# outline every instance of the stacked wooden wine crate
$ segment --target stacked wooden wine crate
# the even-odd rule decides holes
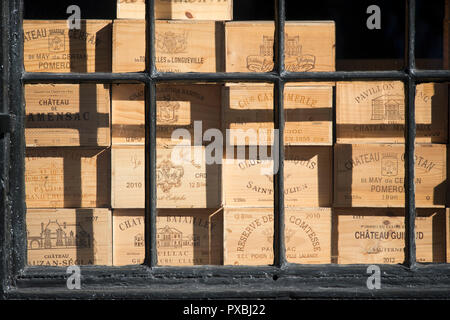
[[[288,262],[304,264],[402,263],[404,258],[404,120],[405,100],[403,83],[395,81],[287,83],[284,90],[285,128],[284,194],[286,255]],[[145,85],[138,83],[121,84],[26,84],[25,89],[26,113],[26,191],[29,264],[60,266],[77,264],[124,265],[143,263],[145,254],[146,161],[145,152],[149,146],[146,130]],[[266,265],[273,263],[274,197],[274,178],[278,168],[276,131],[273,124],[273,85],[258,83],[157,83],[156,133],[157,243],[159,265],[179,266],[213,264],[238,265]],[[232,0],[190,2],[155,0],[155,49],[157,70],[167,72],[269,72],[273,66],[274,23],[267,21],[232,21]],[[25,69],[30,72],[138,72],[145,70],[145,0],[128,1],[118,0],[116,21],[82,20],[81,30],[68,30],[66,21],[24,21]],[[445,213],[447,200],[448,88],[444,84],[427,83],[416,86],[416,119],[417,125],[415,179],[417,258],[419,262],[444,262],[450,256],[449,215]],[[335,71],[335,24],[330,21],[288,21],[285,30],[285,69],[294,72]]]
[[[32,265],[60,266],[94,264],[101,265],[112,265],[112,250],[110,198],[110,92],[109,85],[97,84],[26,84],[25,89],[25,132],[26,148],[25,171],[27,219],[28,263]],[[24,25],[24,64],[27,72],[111,72],[111,21],[89,20],[82,20],[80,30],[68,30],[67,20],[39,21],[25,20]]]
[[[223,238],[222,234],[221,163],[207,163],[205,144],[202,140],[207,129],[221,129],[221,100],[222,86],[218,84],[168,84],[157,85],[157,161],[156,166],[157,182],[157,244],[159,265],[175,265],[222,264]],[[120,84],[112,86],[112,197],[113,219],[113,265],[119,265],[142,263],[144,258],[145,164],[145,89],[143,84]],[[170,72],[224,72],[224,55],[223,20],[232,20],[232,0],[206,2],[155,1],[155,40],[156,66],[159,71]],[[133,72],[145,70],[145,5],[143,0],[132,3],[119,1],[117,15],[113,28],[113,72]],[[188,135],[184,140],[177,137],[172,138],[172,133],[178,129]]]
[[[403,83],[398,81],[358,82],[337,82],[336,115],[336,129],[337,143],[334,148],[334,202],[333,231],[335,235],[333,254],[334,261],[342,264],[357,263],[402,263],[404,258],[404,206],[405,199],[404,156],[405,93]],[[415,193],[417,212],[416,224],[417,262],[445,262],[445,215],[447,170],[446,166],[448,134],[448,117],[447,86],[442,84],[426,83],[417,85],[415,102],[416,110]]]
[[[279,146],[273,143],[276,138],[273,122],[273,84],[230,83],[224,86],[222,95],[223,133],[227,139],[224,152],[223,172],[224,238],[224,265],[265,265],[273,263],[274,195],[273,181],[278,161],[273,156]],[[288,262],[310,264],[331,263],[331,253],[332,155],[333,83],[314,84],[310,83],[288,83],[284,92],[285,120],[284,142],[285,146],[284,177],[284,195],[286,211],[285,234]],[[335,71],[335,27],[333,22],[286,22],[285,68],[290,71]],[[226,72],[265,72],[273,70],[274,23],[267,21],[235,22],[225,23]]]

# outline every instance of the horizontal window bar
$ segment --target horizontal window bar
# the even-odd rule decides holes
[[[25,72],[22,78],[24,82],[29,83],[43,83],[62,82],[66,83],[89,82],[107,83],[110,82],[149,82],[150,78],[148,74],[144,73],[41,73]]]
[[[117,267],[105,266],[81,266],[81,274],[86,277],[100,278],[117,277],[148,277],[152,278],[157,276],[182,278],[203,277],[256,276],[260,274],[288,275],[304,277],[313,276],[322,276],[326,277],[332,274],[336,276],[352,274],[357,275],[363,274],[367,278],[367,268],[371,265],[367,264],[341,265],[333,264],[305,265],[286,263],[283,268],[272,266],[214,266],[204,265],[180,267],[162,266],[158,266],[151,268],[144,265],[138,265]],[[438,276],[450,276],[450,264],[435,264],[437,263],[423,264],[419,263],[414,271],[405,266],[400,264],[394,265],[390,264],[386,265],[381,264],[377,264],[383,273],[412,275],[426,274]],[[18,279],[34,278],[59,277],[67,278],[66,267],[47,267],[27,266],[18,277]]]
[[[268,73],[156,73],[151,76],[145,73],[43,73],[25,72],[22,78],[25,83],[73,82],[129,82],[133,81],[142,82],[149,82],[151,78],[157,81],[177,81],[190,82],[199,81],[212,82],[216,81],[235,82],[273,82],[279,79],[287,81],[339,81],[362,80],[405,80],[409,77],[407,73],[400,71],[337,71],[333,72],[305,72],[301,73],[289,72],[283,73],[280,77],[275,73],[270,72]],[[423,82],[443,82],[450,81],[450,70],[415,70],[412,74],[418,83]]]

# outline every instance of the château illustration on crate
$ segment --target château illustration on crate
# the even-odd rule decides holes
[[[216,208],[221,206],[221,164],[207,164],[205,156],[205,146],[179,146],[159,144],[156,151],[157,162],[156,166],[157,208]],[[112,192],[111,199],[113,208],[145,208],[145,159],[144,146],[112,146]]]
[[[110,178],[111,174],[110,163],[111,159],[110,148],[96,148],[57,147],[53,148],[27,148],[25,160],[25,189],[27,208],[110,208]]]
[[[223,31],[223,22],[209,21],[189,21],[167,20],[157,20],[155,24],[155,61],[157,70],[163,72],[216,72],[223,71],[224,50]],[[114,20],[113,29],[113,72],[137,72],[145,70],[145,20],[119,20]]]
[[[173,266],[206,265],[218,265],[223,264],[223,214],[221,209],[158,209],[156,222],[157,236],[157,245],[158,265]],[[144,262],[145,253],[144,230],[144,209],[114,209],[113,214],[113,265],[117,266],[124,265],[140,264]]]
[[[286,84],[284,95],[285,121],[284,140],[285,145],[332,145],[333,90],[332,86],[310,85],[303,86]],[[223,87],[222,97],[223,129],[224,135],[228,130],[241,141],[235,141],[235,145],[271,145],[273,141],[273,85],[262,86],[258,85],[245,84],[243,85],[232,85]]]
[[[169,143],[180,140],[179,136],[172,139],[172,133],[177,129],[188,130],[190,137],[190,143],[194,145],[195,129],[198,131],[197,135],[203,136],[207,129],[221,129],[221,101],[221,85],[213,84],[158,84],[156,93],[157,97],[157,136],[159,140]],[[112,145],[143,145],[145,141],[145,108],[144,85],[136,84],[112,84]],[[198,122],[196,127],[194,121]]]
[[[403,209],[381,208],[336,208],[332,210],[335,217],[335,223],[332,230],[336,234],[337,244],[335,242],[334,254],[339,264],[400,264],[404,262],[405,235],[405,213]],[[448,229],[446,231],[446,218],[445,209],[422,209],[417,209],[416,225],[416,253],[418,262],[428,262],[441,263],[446,262],[446,249],[445,240]]]
[[[285,207],[330,207],[332,202],[332,151],[331,147],[293,146],[285,147],[284,176],[284,195]],[[257,156],[251,154],[251,148],[235,147],[231,153],[227,153],[222,166],[224,207],[273,207],[274,196],[273,187],[274,160],[270,158],[271,150],[268,146],[266,150],[269,157],[263,158],[265,152],[261,153],[261,147],[259,147]]]
[[[399,144],[336,144],[334,148],[334,177],[334,207],[403,207],[405,202],[404,155],[404,144]],[[418,144],[415,148],[415,198],[417,208],[445,207],[447,188],[446,183],[447,171],[446,160],[447,150],[446,145],[438,144]]]
[[[285,25],[285,69],[292,72],[321,71],[335,71],[335,25],[334,21],[287,21]],[[273,67],[274,25],[274,21],[234,21],[225,23],[226,72],[267,72],[272,71]],[[243,41],[243,35],[245,35],[245,41]]]
[[[112,34],[112,20],[80,20],[80,29],[69,29],[67,20],[23,20],[24,42],[24,64],[26,72],[111,72]]]
[[[373,82],[353,81],[351,82],[338,82],[336,88],[336,134],[338,143],[403,143],[404,139],[405,109],[404,83],[400,81],[379,81]],[[415,102],[416,110],[416,143],[447,143],[448,139],[448,89],[446,84],[430,83],[426,83],[417,85]]]
[[[233,20],[233,0],[191,0],[187,1],[173,0],[155,0],[154,9],[155,19],[200,20]],[[145,0],[117,0],[117,19],[145,19]]]
[[[95,84],[26,84],[25,89],[26,116],[25,127],[25,137],[27,147],[74,146],[102,146],[106,147],[110,146],[110,94],[109,85]]]
[[[32,266],[46,266],[65,267],[77,265],[112,265],[112,223],[111,210],[104,208],[85,208],[83,209],[28,209],[26,218],[27,232],[28,264]]]
[[[273,246],[274,214],[272,208],[224,208],[224,265],[265,265],[273,263]],[[331,263],[331,208],[291,208],[286,210],[285,227],[286,256],[289,263],[314,264]]]

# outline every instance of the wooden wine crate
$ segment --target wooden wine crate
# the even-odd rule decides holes
[[[173,142],[171,138],[172,132],[177,129],[187,129],[191,137],[190,142],[194,145],[194,121],[201,121],[198,131],[202,136],[206,130],[213,128],[221,129],[220,109],[221,86],[215,84],[175,85],[158,84],[157,89],[157,138],[162,141]],[[139,145],[145,144],[145,104],[144,85],[136,84],[112,84],[112,145],[124,145],[128,144]],[[174,142],[180,142],[180,139],[174,139]]]
[[[25,169],[26,203],[28,208],[79,208],[110,207],[110,149],[90,148],[60,148],[26,148]]]
[[[292,72],[319,71],[335,71],[335,25],[333,21],[288,21],[285,27],[285,69]],[[273,70],[274,21],[236,21],[234,22],[226,22],[225,26],[226,52],[226,72],[268,72]],[[243,41],[243,35],[245,35],[245,41]]]
[[[269,208],[224,208],[224,265],[265,265],[273,263],[273,243],[274,217],[273,210]],[[318,264],[331,263],[331,208],[305,208],[303,209],[286,209],[285,232],[286,254],[289,263]]]
[[[162,72],[216,72],[223,71],[224,58],[223,23],[212,21],[195,21],[157,20],[155,24],[155,42],[156,68]],[[113,26],[113,72],[137,72],[145,70],[145,20],[115,20]]]
[[[285,151],[284,172],[284,199],[286,207],[330,207],[332,202],[332,147],[287,147]],[[236,147],[233,154],[228,149],[223,164],[223,184],[224,206],[229,207],[273,207],[274,196],[273,187],[273,160],[250,155],[248,151],[243,155],[239,155],[239,147]]]
[[[354,82],[338,82],[336,88],[337,95],[336,102],[336,134],[338,143],[404,143],[404,130],[405,98],[403,81],[386,81],[370,82],[356,81]],[[418,85],[416,89],[416,126],[417,130],[416,143],[447,143],[448,139],[448,88],[447,84],[427,83]]]
[[[156,151],[157,161],[156,165],[157,203],[157,208],[216,208],[221,206],[220,164],[207,165],[205,161],[205,147],[199,146],[181,146],[159,145]],[[145,208],[145,151],[144,146],[112,146],[112,208]]]
[[[273,119],[273,85],[264,86],[256,85],[243,85],[239,86],[223,86],[222,100],[223,120],[223,133],[230,129],[230,134],[234,134],[240,141],[235,141],[235,145],[271,145],[273,141],[274,130]],[[332,124],[333,88],[329,86],[303,86],[293,87],[289,86],[285,88],[284,97],[285,118],[284,145],[332,145]]]
[[[107,209],[94,208],[90,209],[28,209],[26,217],[27,229],[28,264],[32,266],[43,266],[66,267],[76,265],[112,265],[112,232],[111,211]]]
[[[333,254],[337,259],[337,263],[342,264],[399,264],[404,262],[405,234],[405,221],[403,209],[392,209],[370,208],[359,209],[353,208],[341,208],[333,210],[334,220],[333,227],[336,234],[337,244]],[[418,262],[446,262],[446,248],[445,239],[446,235],[445,224],[445,209],[417,209],[416,226],[416,258]]]
[[[156,225],[157,231],[157,243],[158,265],[169,266],[181,266],[217,264],[223,264],[223,212],[219,209],[159,209],[157,213]],[[145,255],[144,209],[115,209],[113,213],[113,266],[130,265],[143,263]]]
[[[162,0],[155,0],[154,10],[155,12],[155,19],[166,19],[189,20],[233,20],[233,0],[214,0],[202,1],[204,0],[192,1]],[[117,18],[124,19],[145,19],[145,0],[118,0],[117,5]]]
[[[334,207],[404,207],[405,196],[404,161],[404,144],[358,144],[352,145],[336,144],[334,160],[335,176]],[[446,145],[436,144],[416,145],[415,162],[415,198],[417,207],[444,207],[446,200],[446,151]]]
[[[25,89],[26,113],[25,138],[27,147],[58,146],[110,146],[110,96],[109,85],[95,84],[26,84]]]
[[[25,70],[29,72],[111,72],[112,28],[112,20],[81,20],[80,25],[81,29],[69,29],[67,20],[24,20],[23,24],[24,36],[24,60]]]

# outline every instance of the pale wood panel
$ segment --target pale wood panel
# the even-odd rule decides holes
[[[24,20],[23,24],[24,36],[24,60],[25,70],[29,72],[111,72],[111,66],[112,20],[81,20],[81,30],[75,29],[69,30],[67,20]]]
[[[288,21],[285,27],[286,36],[285,43],[285,66],[286,70],[299,72],[306,71],[335,71],[335,25],[333,21]],[[225,26],[226,52],[226,72],[267,72],[273,70],[273,52],[274,22],[270,21],[248,21],[244,22],[237,21],[233,22],[226,22]]]
[[[110,207],[110,149],[88,148],[27,148],[25,160],[25,178],[26,200],[27,208],[79,208]]]
[[[405,196],[404,183],[404,145],[398,144],[359,144],[353,145],[335,144],[335,178],[334,205],[345,207],[353,206],[358,207],[404,207]],[[415,170],[416,174],[415,197],[417,207],[441,207],[445,206],[447,188],[446,187],[446,145],[434,144],[416,145],[416,157]]]
[[[25,89],[26,112],[25,137],[27,147],[66,146],[110,146],[110,94],[109,85],[96,84],[26,84]]]
[[[332,145],[332,116],[333,96],[332,87],[324,86],[290,86],[285,89],[284,95],[285,121],[284,141],[285,145]],[[241,142],[236,141],[236,145],[255,144],[271,145],[273,141],[273,85],[246,85],[224,86],[222,96],[223,132],[228,134],[227,130],[234,131],[237,136],[242,136],[246,140]],[[253,135],[249,133],[256,135],[256,139],[253,143],[248,139]],[[248,138],[239,132],[248,131]]]
[[[220,165],[216,164],[207,165],[205,161],[205,148],[201,146],[165,146],[159,145],[156,152],[157,156],[156,172],[157,176],[157,208],[215,208],[221,205]],[[112,208],[145,208],[145,153],[144,146],[112,146]]]
[[[93,209],[28,209],[26,218],[27,230],[28,264],[34,266],[51,266],[66,267],[76,265],[112,265],[112,232],[111,211],[107,209],[91,208]]]
[[[361,209],[351,208],[345,209],[333,209],[337,225],[334,227],[337,233],[337,263],[344,264],[398,264],[404,262],[405,234],[404,235],[405,226],[404,209],[381,209],[367,208]],[[416,221],[416,253],[418,262],[446,262],[445,250],[445,209],[418,209]]]
[[[273,235],[274,223],[273,210],[269,208],[224,208],[224,265],[264,265],[273,263]],[[286,255],[288,262],[306,264],[319,264],[331,262],[331,208],[309,208],[299,209],[286,209],[285,233]]]
[[[173,85],[159,84],[157,88],[157,138],[169,144],[179,143],[182,139],[171,139],[172,132],[177,129],[187,129],[190,136],[189,142],[193,145],[195,132],[194,127],[195,121],[201,122],[198,127],[198,132],[202,137],[206,130],[213,128],[221,129],[221,85],[209,84],[182,85],[178,84]],[[144,85],[132,84],[113,84],[112,89],[112,144],[117,145],[143,145],[145,141],[145,110]]]
[[[157,213],[157,239],[158,265],[175,266],[183,266],[217,264],[223,264],[223,214],[221,209],[159,209]],[[113,213],[113,264],[118,266],[143,263],[145,255],[144,232],[144,209],[115,209]]]
[[[405,104],[404,85],[401,81],[382,82],[369,82],[355,81],[353,82],[338,82],[336,91],[337,95],[336,102],[336,125],[337,143],[404,143],[404,120]],[[416,120],[417,127],[416,143],[446,143],[448,139],[448,116],[448,88],[447,84],[426,83],[417,85],[416,92]]]
[[[233,20],[233,0],[222,0],[200,1],[193,1],[155,0],[155,19],[198,20]],[[117,18],[136,19],[145,19],[145,0],[136,0],[132,1],[126,0],[118,0],[117,5]]]
[[[331,185],[332,175],[332,147],[286,147],[285,152],[284,171],[285,187],[284,194],[286,207],[331,207],[332,197]],[[261,160],[257,157],[250,157],[248,154],[244,157],[237,155],[238,149],[236,149],[233,156],[231,153],[227,154],[223,164],[223,183],[224,205],[228,207],[273,207],[274,194],[273,189],[273,165],[273,160]]]
[[[157,20],[155,24],[155,42],[156,68],[162,72],[214,72],[223,71],[223,23],[211,21],[191,21]],[[115,20],[113,26],[113,72],[136,72],[145,70],[145,20]]]

